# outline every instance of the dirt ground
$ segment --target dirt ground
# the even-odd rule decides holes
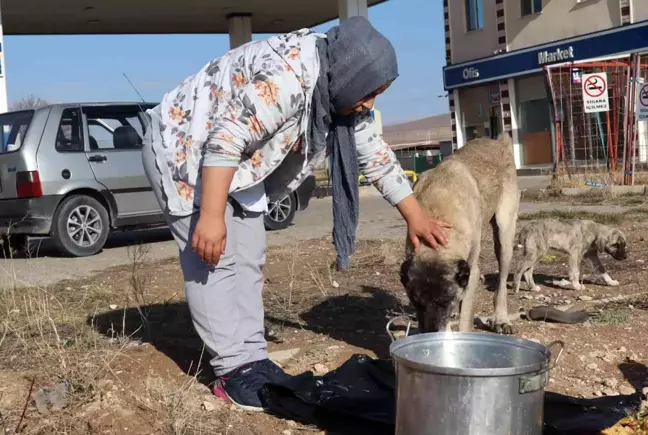
[[[289,434],[323,433],[320,429],[258,413],[245,413],[211,396],[209,385],[213,382],[200,341],[193,330],[183,298],[182,275],[177,261],[148,262],[146,247],[130,249],[131,264],[107,270],[91,278],[67,282],[46,288],[13,288],[2,293],[0,311],[0,427],[6,433],[47,434],[51,433],[216,434]],[[270,249],[266,274],[266,327],[271,353],[288,372],[295,374],[310,370],[320,373],[336,368],[356,352],[384,358],[388,356],[389,339],[384,330],[389,317],[411,312],[398,276],[403,243],[392,240],[361,240],[352,269],[344,274],[331,270],[334,253],[330,239],[318,239]],[[628,394],[648,387],[648,343],[644,338],[648,320],[647,255],[648,222],[643,207],[621,214],[559,215],[563,217],[588,217],[621,227],[628,236],[629,258],[621,263],[605,257],[611,276],[622,284],[617,288],[604,287],[587,279],[592,267],[583,265],[586,289],[579,292],[557,288],[551,282],[567,275],[565,257],[549,255],[535,273],[542,292],[509,294],[509,311],[516,314],[541,304],[588,311],[592,316],[586,324],[568,325],[516,320],[517,336],[547,344],[556,339],[567,343],[564,356],[551,375],[549,390],[579,397]],[[490,231],[486,232],[481,268],[486,274],[486,287],[479,292],[478,315],[490,316],[497,268]]]

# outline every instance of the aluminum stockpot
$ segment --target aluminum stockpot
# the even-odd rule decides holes
[[[443,332],[416,335],[395,341],[389,348],[396,365],[397,379],[397,390],[396,435],[541,435],[543,428],[544,391],[548,381],[549,371],[557,364],[565,344],[557,340],[547,346],[519,338],[485,333],[465,333]],[[552,356],[554,347],[558,351]]]

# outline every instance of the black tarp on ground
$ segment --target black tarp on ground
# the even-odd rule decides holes
[[[391,360],[375,360],[363,355],[355,355],[338,369],[322,377],[314,376],[310,371],[294,378],[282,385],[267,384],[262,391],[262,399],[267,410],[281,417],[318,426],[332,433],[357,435],[366,434],[393,434],[395,417],[395,372]],[[639,407],[641,395],[581,399],[548,392],[545,397],[545,435],[591,435],[611,426],[627,415],[627,411]]]

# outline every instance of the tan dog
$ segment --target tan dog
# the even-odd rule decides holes
[[[435,168],[424,173],[413,188],[416,197],[432,218],[446,221],[454,226],[448,232],[448,247],[435,250],[423,245],[417,253],[413,252],[411,241],[407,240],[406,259],[401,268],[401,280],[411,301],[416,309],[421,332],[432,332],[450,330],[450,319],[456,309],[460,309],[460,331],[472,330],[474,316],[473,311],[475,292],[480,280],[479,261],[483,226],[490,221],[493,229],[496,255],[499,263],[499,283],[494,302],[495,312],[493,326],[496,332],[508,334],[514,333],[508,317],[506,283],[511,263],[520,195],[518,187],[511,138],[505,133],[496,140],[478,139],[472,140],[450,157],[444,160]]]

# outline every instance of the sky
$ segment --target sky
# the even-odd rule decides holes
[[[229,45],[229,35],[114,35],[88,36],[6,36],[4,50],[9,102],[33,95],[52,102],[93,101],[138,101],[138,96],[124,77],[125,72],[147,101],[157,101],[186,77],[196,72],[211,60],[227,52]],[[369,9],[369,18],[377,29],[393,42],[398,56],[400,76],[388,91],[377,100],[377,106],[382,113],[384,124],[393,124],[447,112],[447,100],[443,98],[442,67],[445,63],[443,19],[441,2],[437,0],[392,0]],[[336,24],[338,20],[316,27],[317,31],[324,31]],[[270,35],[255,35],[255,40]]]

